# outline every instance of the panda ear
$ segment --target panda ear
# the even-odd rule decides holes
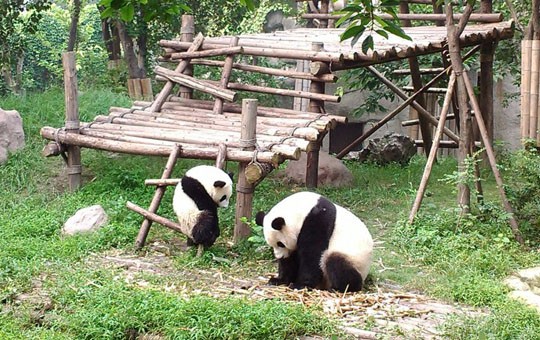
[[[222,188],[227,184],[223,181],[217,180],[219,181],[215,181],[214,183],[214,187],[217,187]]]
[[[231,180],[234,180],[234,173],[232,172],[228,172],[228,174]]]
[[[266,214],[264,211],[259,211],[256,215],[256,216],[255,220],[257,225],[262,226],[263,226],[263,221]]]
[[[282,217],[278,217],[273,220],[271,225],[273,229],[278,230],[278,231],[282,229],[282,228],[285,224],[285,222],[283,218]]]

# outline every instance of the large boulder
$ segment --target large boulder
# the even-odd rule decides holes
[[[354,178],[350,170],[338,159],[321,150],[319,153],[318,180],[318,186],[343,187],[353,185]],[[299,160],[289,162],[285,169],[276,173],[276,177],[281,178],[285,183],[294,184],[305,185],[307,155],[303,152]]]
[[[380,165],[385,165],[390,163],[407,164],[417,151],[413,140],[406,136],[395,133],[388,133],[380,138],[375,138],[368,141],[368,145],[361,150],[358,155],[358,161],[370,161]]]
[[[0,165],[7,161],[8,152],[13,152],[23,148],[25,144],[22,119],[19,113],[14,110],[5,111],[0,108]]]
[[[108,218],[107,214],[104,210],[100,205],[94,205],[89,207],[78,210],[77,212],[66,221],[62,229],[62,234],[67,235],[74,235],[80,233],[95,231],[96,230],[107,224]]]

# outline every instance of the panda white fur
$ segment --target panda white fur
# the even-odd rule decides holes
[[[298,192],[287,197],[275,205],[267,214],[259,212],[256,217],[257,224],[262,226],[266,242],[273,248],[274,254],[278,261],[278,276],[270,279],[269,283],[276,285],[288,285],[293,288],[300,289],[305,287],[341,291],[358,291],[362,289],[364,281],[369,272],[372,259],[373,243],[372,237],[369,231],[361,220],[348,210],[331,202],[326,198],[318,194],[310,192]]]
[[[173,208],[176,214],[183,233],[188,237],[188,245],[197,245],[201,244],[206,247],[213,245],[220,233],[218,220],[217,207],[227,207],[232,193],[232,174],[228,174],[222,170],[216,167],[207,165],[201,165],[189,169],[176,187],[173,198]]]

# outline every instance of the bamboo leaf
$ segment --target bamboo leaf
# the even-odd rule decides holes
[[[374,42],[373,37],[372,35],[368,35],[364,40],[362,43],[362,52],[366,54],[367,54],[368,51],[374,47]]]

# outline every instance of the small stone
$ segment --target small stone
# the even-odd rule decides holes
[[[533,285],[540,286],[540,267],[532,267],[534,268],[529,268],[518,271],[517,275],[523,280],[529,283],[530,284],[532,283]]]
[[[99,205],[95,205],[89,207],[78,210],[75,214],[66,221],[62,229],[62,234],[67,235],[73,235],[79,233],[94,231],[107,224],[108,217],[103,208]]]

